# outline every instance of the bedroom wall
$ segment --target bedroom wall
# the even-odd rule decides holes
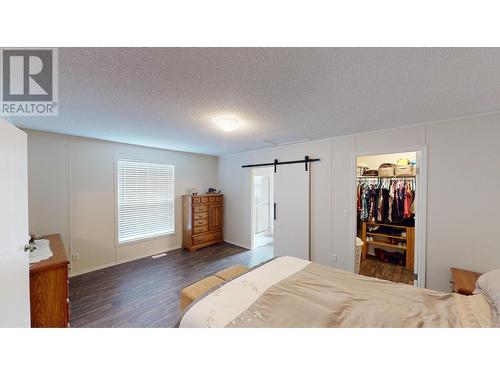
[[[498,223],[500,183],[500,174],[497,169],[500,164],[500,155],[498,151],[500,136],[500,115],[489,115],[449,121],[427,127],[428,159],[428,181],[427,262],[428,286],[446,290],[449,280],[449,266],[483,272],[500,267],[500,247],[497,236],[498,230]]]
[[[251,215],[240,208],[250,202],[246,179],[230,178],[236,174],[245,174],[240,164],[271,161],[276,157],[282,160],[309,155],[323,159],[314,165],[312,195],[314,203],[311,219],[313,223],[312,245],[314,261],[349,270],[352,242],[352,203],[355,154],[392,153],[427,146],[428,154],[426,284],[428,288],[449,291],[449,267],[459,267],[481,272],[500,267],[500,250],[495,239],[497,206],[494,200],[495,193],[500,191],[500,175],[495,172],[495,166],[500,164],[500,153],[496,152],[500,135],[500,113],[447,121],[364,134],[334,138],[241,154],[223,156],[219,158],[219,184],[226,196],[239,196],[232,203],[230,210],[226,209],[226,239],[249,248],[250,236],[250,225],[245,222]],[[485,193],[477,193],[482,186]],[[239,221],[236,231],[234,221]]]
[[[39,234],[61,233],[67,251],[79,255],[79,261],[72,261],[71,266],[73,275],[153,254],[181,247],[182,236],[181,223],[181,196],[187,188],[195,187],[202,191],[217,184],[217,157],[211,156],[164,150],[33,131],[28,131],[29,200],[30,206],[30,229]],[[123,246],[115,246],[115,206],[114,183],[114,164],[117,157],[156,161],[175,163],[176,224],[176,231],[174,235],[139,242]]]

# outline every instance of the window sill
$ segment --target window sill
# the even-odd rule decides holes
[[[115,246],[116,248],[123,247],[131,245],[149,241],[156,240],[163,238],[167,238],[172,237],[176,235],[176,234],[175,230],[174,232],[167,234],[155,235],[150,237],[146,237],[138,239],[121,242],[115,242]]]

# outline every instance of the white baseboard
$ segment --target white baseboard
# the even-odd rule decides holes
[[[82,270],[75,271],[71,271],[69,276],[70,278],[76,276],[88,273],[106,268],[125,263],[140,259],[149,257],[153,255],[178,249],[181,247],[176,246],[169,249],[157,250],[150,252],[151,253],[142,254],[136,257],[129,258],[123,259],[119,261],[114,262],[105,264],[98,266]]]
[[[230,244],[244,248],[250,250],[251,248],[251,247],[237,243],[237,242],[225,239],[224,238],[224,242],[230,243]]]

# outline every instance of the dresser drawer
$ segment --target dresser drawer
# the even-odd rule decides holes
[[[208,197],[193,197],[193,204],[207,203],[209,201]]]
[[[204,226],[204,225],[208,225],[208,219],[201,219],[199,220],[193,220],[193,227]]]
[[[193,237],[193,242],[195,245],[202,244],[204,243],[213,241],[218,240],[221,238],[221,233],[213,233],[209,234],[201,235]]]
[[[200,205],[202,206],[193,206],[193,213],[197,213],[206,212],[208,211],[208,207],[204,205]]]
[[[207,219],[208,217],[208,213],[206,212],[202,212],[200,213],[195,213],[193,214],[193,218],[194,220]]]
[[[193,229],[193,233],[194,235],[204,233],[208,231],[208,226],[206,225],[202,226],[194,227]]]
[[[216,202],[220,202],[222,201],[222,197],[220,196],[215,196],[213,197],[208,197],[208,202],[211,203]]]

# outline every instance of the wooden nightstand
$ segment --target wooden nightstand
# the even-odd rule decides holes
[[[475,285],[476,281],[481,275],[481,273],[474,272],[455,268],[450,268],[451,274],[451,283],[453,286],[453,292],[458,293],[464,295],[471,295],[475,289]]]

